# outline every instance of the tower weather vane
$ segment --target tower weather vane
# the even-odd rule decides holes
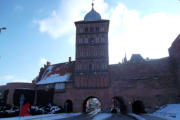
[[[92,9],[94,6],[94,1],[96,0],[92,0]]]

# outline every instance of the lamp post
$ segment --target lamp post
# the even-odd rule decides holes
[[[0,27],[0,34],[2,30],[6,30],[7,28],[6,27],[2,27],[1,29]]]
[[[6,27],[2,27],[1,29],[0,27],[0,34],[2,30],[6,30],[7,28]],[[1,55],[0,58],[1,60]]]

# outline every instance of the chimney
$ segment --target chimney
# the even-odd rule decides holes
[[[69,64],[71,61],[71,57],[69,57]]]
[[[51,64],[48,60],[47,62],[47,66],[50,66]]]

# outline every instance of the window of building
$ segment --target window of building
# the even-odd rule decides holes
[[[104,27],[102,27],[101,30],[101,32],[104,32]]]
[[[82,55],[82,48],[80,48],[80,49],[79,53],[81,58]]]
[[[99,37],[99,43],[101,43],[101,37]]]
[[[88,51],[87,47],[85,52],[86,56],[88,56]]]
[[[92,71],[93,71],[93,65],[91,64],[89,64],[89,70]]]
[[[96,32],[99,32],[99,27],[96,27]]]
[[[79,42],[81,45],[82,42],[82,38],[79,38]]]
[[[104,41],[104,38],[102,36],[101,38],[101,43],[105,42]]]
[[[95,42],[98,43],[98,37],[96,37]]]
[[[65,83],[56,83],[55,86],[55,90],[64,90],[65,88]]]
[[[94,32],[94,28],[92,26],[90,29],[90,32]]]
[[[81,39],[81,43],[84,43],[84,39],[82,37]]]
[[[95,48],[95,56],[97,56],[97,48]]]
[[[90,44],[94,44],[95,40],[94,42],[94,38],[89,38],[89,42]]]
[[[88,32],[88,27],[86,27],[85,30],[85,32]]]
[[[80,27],[79,32],[82,33],[83,31],[82,27],[81,29]]]
[[[85,40],[85,43],[88,43],[88,38],[85,38],[84,42]]]
[[[83,69],[82,68],[80,62],[79,65],[79,70]]]

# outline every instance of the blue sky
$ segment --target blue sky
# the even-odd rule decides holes
[[[7,27],[7,31],[3,31],[0,35],[0,85],[9,82],[21,81],[30,82],[38,75],[40,67],[48,60],[53,64],[67,61],[70,55],[74,61],[75,55],[75,30],[74,21],[82,20],[87,12],[91,10],[91,0],[66,0],[0,0],[0,27]],[[180,32],[180,1],[176,0],[103,0],[95,0],[95,10],[99,12],[104,19],[110,19],[109,42],[109,51],[110,63],[116,63],[120,62],[126,53],[129,59],[132,53],[140,53],[145,59],[146,57],[153,58],[159,58],[168,56],[168,49],[173,41]]]

